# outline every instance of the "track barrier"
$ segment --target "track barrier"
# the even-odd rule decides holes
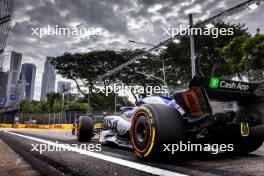
[[[42,129],[71,129],[73,128],[73,124],[49,124],[51,125],[45,124],[47,125],[41,124],[0,124],[0,128],[25,128]]]

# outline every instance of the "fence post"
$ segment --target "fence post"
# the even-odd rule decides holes
[[[74,115],[74,125],[76,122],[76,112]]]
[[[55,124],[55,116],[53,112],[53,124]]]
[[[69,125],[71,122],[71,112],[69,112]]]

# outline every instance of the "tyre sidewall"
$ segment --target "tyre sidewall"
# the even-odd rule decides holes
[[[184,127],[181,115],[179,113],[176,109],[171,107],[167,105],[157,104],[147,104],[138,108],[133,117],[131,127],[131,138],[132,144],[134,148],[134,153],[141,158],[145,158],[159,155],[164,149],[164,144],[170,144],[179,143],[179,141],[184,139]],[[151,131],[150,138],[148,147],[144,150],[140,150],[136,147],[134,133],[135,128],[134,125],[138,117],[138,113],[142,113],[148,116],[149,121],[151,124]]]
[[[77,136],[78,141],[83,142],[89,142],[91,139],[93,135],[93,120],[89,117],[80,117],[79,122]]]

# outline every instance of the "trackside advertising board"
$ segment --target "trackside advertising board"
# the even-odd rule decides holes
[[[73,128],[73,124],[52,124],[48,125],[32,124],[0,124],[0,128],[25,128],[40,129],[71,129]]]

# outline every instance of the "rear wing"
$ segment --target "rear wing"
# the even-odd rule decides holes
[[[264,88],[262,85],[254,83],[243,82],[230,80],[226,80],[215,77],[209,78],[201,77],[197,77],[197,76],[192,79],[192,80],[189,85],[189,88],[199,87],[203,88],[206,92],[209,98],[212,99],[222,101],[250,101],[250,100],[254,101],[257,99],[261,99],[261,101],[264,101]]]

